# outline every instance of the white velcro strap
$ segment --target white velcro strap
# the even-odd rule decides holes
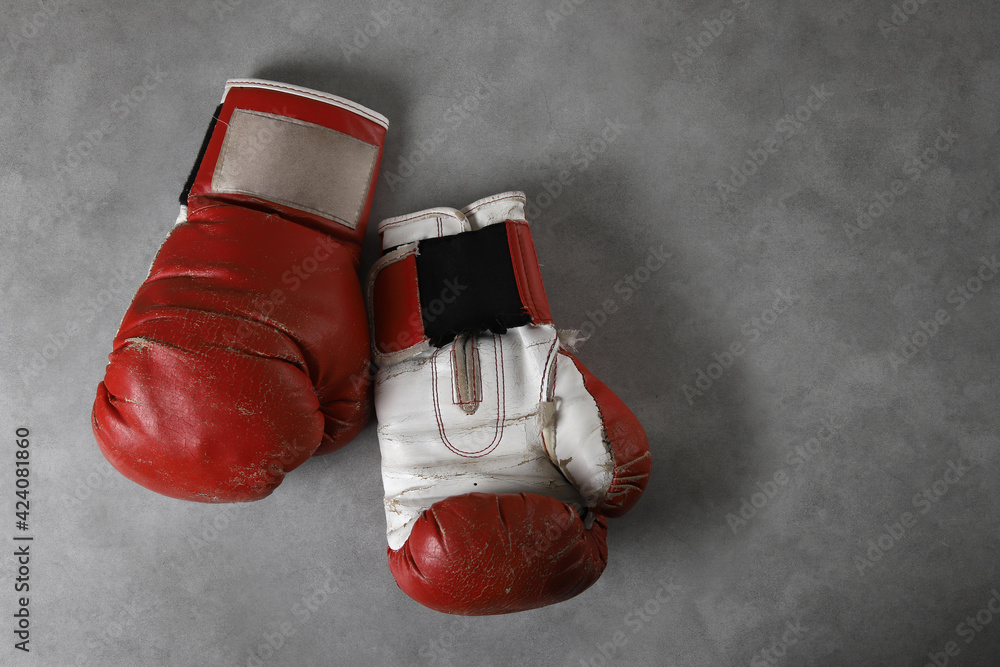
[[[379,151],[378,147],[332,129],[296,119],[257,111],[236,109],[232,115],[212,180],[212,191],[248,195],[306,211],[337,222],[351,229],[357,228],[367,197]]]

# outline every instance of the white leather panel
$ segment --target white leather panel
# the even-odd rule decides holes
[[[614,461],[606,435],[603,420],[595,400],[586,389],[582,375],[571,358],[559,353],[555,379],[555,442],[553,447],[546,443],[551,455],[565,475],[579,490],[589,506],[594,506],[604,499],[612,483],[614,471]]]
[[[502,223],[507,220],[515,220],[524,221],[525,196],[523,192],[515,191],[510,191],[481,199],[465,207],[461,211],[468,219],[472,229],[479,229],[494,224]]]
[[[450,208],[438,208],[386,219],[379,223],[378,231],[382,236],[382,250],[426,239],[452,235],[471,230],[467,219],[460,211]]]
[[[397,550],[405,541],[415,520],[435,502],[451,496],[473,492],[504,493],[530,492],[555,497],[581,509],[586,503],[547,456],[540,437],[539,399],[547,390],[543,378],[549,377],[548,368],[555,360],[557,344],[555,328],[548,326],[523,326],[502,335],[484,334],[475,337],[482,378],[482,400],[476,411],[470,415],[455,400],[453,388],[453,343],[379,370],[376,380],[375,400],[377,408],[389,546]]]
[[[550,325],[525,325],[502,334],[461,335],[445,347],[405,351],[409,358],[375,356],[380,365],[375,389],[389,547],[401,548],[420,514],[442,499],[472,492],[498,493],[535,493],[556,498],[580,510],[602,502],[613,479],[613,462],[600,413],[572,359],[560,353],[556,329]],[[524,193],[508,192],[479,200],[461,211],[448,208],[433,209],[385,220],[379,226],[384,248],[402,246],[379,261],[396,261],[395,253],[412,252],[414,241],[478,229],[510,219],[523,221]]]

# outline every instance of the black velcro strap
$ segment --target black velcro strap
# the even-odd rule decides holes
[[[220,103],[217,107],[209,124],[196,160],[184,186],[179,199],[182,206],[187,205],[188,196],[196,178],[217,122],[222,110],[223,104]]]
[[[432,345],[440,347],[451,341],[460,333],[474,333],[488,330],[499,334],[532,321],[521,300],[514,272],[505,224],[494,224],[479,230],[420,241],[416,261],[421,309],[424,330]]]

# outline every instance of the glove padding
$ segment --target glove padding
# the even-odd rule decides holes
[[[287,473],[315,454],[329,453],[350,441],[367,422],[370,414],[368,327],[357,269],[387,123],[381,115],[332,95],[266,81],[230,80],[184,195],[178,224],[164,243],[122,321],[92,412],[93,431],[104,455],[120,472],[139,484],[167,496],[203,502],[252,501],[269,495]]]
[[[552,322],[529,229],[523,214],[524,194],[511,192],[483,199],[460,211],[441,207],[381,222],[384,253],[368,277],[374,353],[377,364],[375,398],[382,463],[390,568],[400,588],[417,601],[441,612],[470,615],[507,613],[540,607],[571,598],[595,583],[607,560],[605,516],[620,516],[636,503],[647,483],[651,459],[645,434],[632,412],[564,347]]]

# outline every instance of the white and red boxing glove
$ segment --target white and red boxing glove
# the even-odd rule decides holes
[[[373,351],[377,365],[375,402],[381,451],[390,568],[399,587],[416,601],[442,612],[467,615],[500,614],[536,608],[571,598],[594,584],[606,566],[606,517],[622,515],[636,503],[647,484],[651,457],[645,433],[632,412],[563,346],[551,318],[530,231],[524,216],[524,194],[510,191],[481,200],[459,211],[447,207],[384,220],[379,226],[384,253],[369,275],[369,313],[373,320]]]
[[[252,501],[267,496],[289,472],[313,455],[333,451],[352,439],[370,419],[369,334],[357,269],[387,126],[385,117],[348,100],[317,91],[261,80],[230,80],[183,195],[178,223],[165,241],[123,319],[92,412],[93,431],[104,455],[123,475],[148,488],[171,497],[204,502]]]

